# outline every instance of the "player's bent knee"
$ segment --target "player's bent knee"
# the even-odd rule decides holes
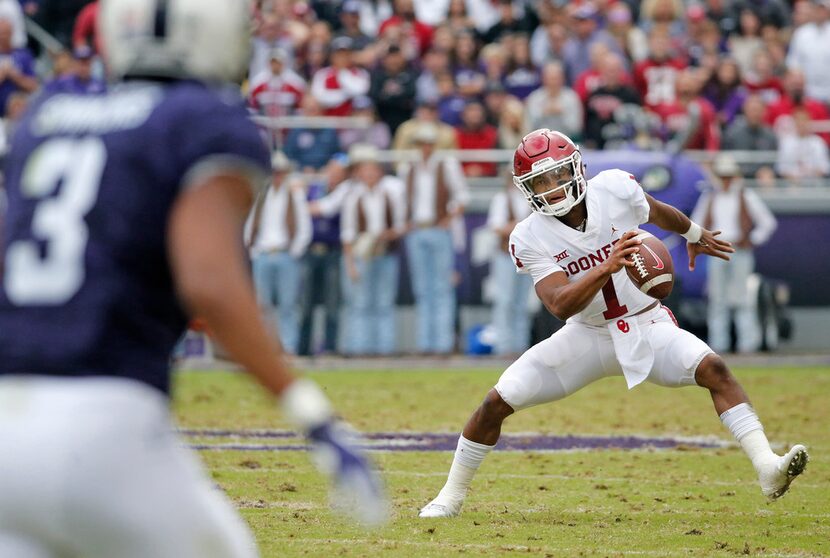
[[[734,383],[734,378],[731,373],[723,358],[713,353],[706,356],[701,362],[697,369],[695,376],[696,381],[700,386],[711,389],[716,389]]]
[[[488,393],[480,407],[481,418],[486,421],[502,421],[508,416],[514,413],[514,409],[507,403],[506,403],[497,390],[493,388]]]

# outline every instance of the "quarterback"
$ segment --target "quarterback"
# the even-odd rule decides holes
[[[370,463],[335,421],[333,410],[319,386],[292,374],[278,340],[267,332],[259,314],[242,245],[242,227],[252,200],[270,171],[269,152],[238,96],[225,88],[248,69],[251,24],[247,3],[236,0],[107,0],[101,3],[98,25],[114,86],[102,94],[45,93],[37,98],[19,124],[4,169],[9,200],[0,252],[0,557],[43,558],[82,556],[89,558],[254,558],[257,554],[252,533],[172,429],[169,416],[170,354],[190,315],[202,316],[223,346],[281,402],[287,418],[306,435],[337,489],[338,503],[364,521],[382,521],[386,502]]]
[[[641,292],[627,276],[625,268],[634,264],[628,257],[640,249],[634,230],[646,222],[686,237],[691,269],[698,254],[728,259],[733,249],[729,243],[718,239],[719,232],[704,230],[675,208],[646,195],[632,175],[619,170],[605,171],[586,182],[580,150],[569,138],[560,133],[541,128],[525,136],[514,154],[514,183],[524,194],[534,212],[515,227],[508,246],[518,273],[531,274],[537,295],[549,311],[567,323],[549,338],[530,348],[505,371],[463,428],[445,486],[434,500],[421,509],[420,518],[451,517],[459,514],[469,486],[478,467],[497,442],[503,421],[515,411],[564,398],[600,378],[621,374],[630,389],[644,381],[672,387],[694,385],[709,389],[717,415],[738,441],[757,472],[763,495],[774,499],[783,496],[796,476],[802,473],[809,457],[804,446],[796,445],[782,457],[772,452],[760,421],[743,390],[720,356],[694,335],[679,328],[670,311],[658,301]]]

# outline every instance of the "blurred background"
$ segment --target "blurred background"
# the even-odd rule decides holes
[[[649,193],[710,224],[729,218],[752,264],[707,283],[707,261],[689,274],[682,238],[655,231],[673,252],[677,280],[667,302],[682,325],[724,351],[826,351],[830,340],[830,187],[830,0],[582,0],[370,0],[318,1],[263,0],[251,3],[252,44],[250,69],[240,89],[251,115],[274,152],[272,182],[256,202],[243,240],[250,249],[254,281],[265,315],[277,327],[288,351],[300,355],[515,355],[562,325],[537,303],[530,282],[514,274],[506,234],[529,211],[510,177],[513,151],[526,133],[542,126],[566,133],[582,147],[589,177],[605,169],[620,168],[632,174]],[[42,90],[96,94],[106,89],[105,73],[94,33],[98,2],[79,0],[0,0],[0,152],[6,152],[17,122],[33,95]],[[178,349],[178,357],[205,359],[221,353],[196,321]],[[721,215],[715,194],[731,189],[739,199]],[[742,329],[750,319],[758,337],[742,342]],[[728,284],[738,295],[720,296],[715,287]],[[727,323],[727,338],[708,331]],[[374,191],[382,191],[381,202],[368,201]],[[759,204],[769,209],[774,221],[765,218]]]

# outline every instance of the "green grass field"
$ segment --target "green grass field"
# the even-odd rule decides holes
[[[652,556],[830,556],[830,432],[829,425],[830,368],[736,369],[737,375],[750,395],[773,444],[805,443],[811,452],[811,465],[782,500],[769,504],[759,491],[751,465],[737,446],[722,449],[612,450],[557,452],[493,452],[480,469],[461,516],[450,520],[420,520],[416,511],[442,487],[451,459],[451,452],[374,452],[393,500],[393,514],[387,527],[365,532],[332,514],[327,507],[326,487],[302,451],[201,451],[215,481],[228,493],[255,532],[263,557],[306,556],[612,556],[628,554]],[[318,372],[309,375],[323,386],[341,412],[353,425],[366,432],[458,432],[471,412],[498,377],[500,371],[389,371]],[[699,388],[669,389],[644,384],[629,392],[620,377],[599,382],[563,401],[525,411],[508,419],[504,432],[599,435],[714,436],[728,442],[731,438],[714,413],[708,394]],[[177,377],[175,411],[183,428],[270,429],[287,428],[277,408],[244,375],[218,372],[181,372]]]

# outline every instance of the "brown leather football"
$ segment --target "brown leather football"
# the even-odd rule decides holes
[[[661,241],[650,233],[637,229],[637,239],[641,240],[640,251],[629,256],[633,260],[635,265],[626,267],[629,278],[644,293],[657,299],[663,299],[671,293],[674,282],[673,261],[668,249]]]

